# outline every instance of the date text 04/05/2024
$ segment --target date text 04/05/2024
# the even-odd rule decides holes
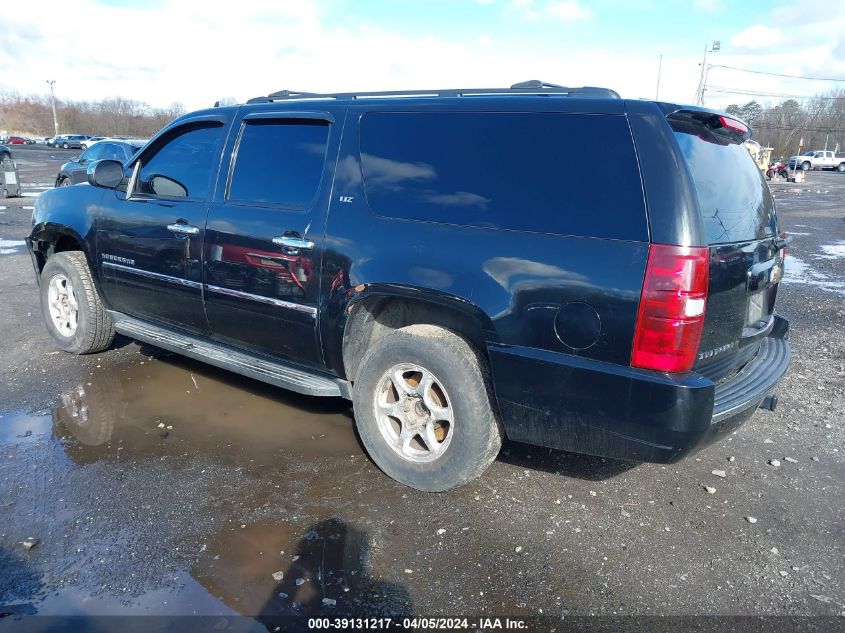
[[[413,617],[409,618],[308,618],[308,629],[375,630],[460,630],[464,629],[483,630],[524,630],[527,626],[524,620],[508,618],[488,617],[475,619],[465,618],[438,618]]]

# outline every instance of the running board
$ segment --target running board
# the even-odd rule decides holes
[[[185,334],[172,331],[113,311],[109,311],[117,332],[126,336],[229,371],[303,394],[315,396],[351,398],[350,382],[341,379],[318,375],[281,363],[268,360],[219,344]]]

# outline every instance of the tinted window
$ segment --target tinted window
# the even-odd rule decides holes
[[[99,143],[93,147],[101,147],[99,159],[106,159],[124,161],[126,157],[122,148],[116,144],[110,143]]]
[[[363,118],[361,128],[361,154],[366,194],[370,206],[379,214],[404,218],[494,228],[639,240],[647,239],[646,219],[639,173],[627,120],[623,116],[544,113],[370,113]]]
[[[89,161],[97,160],[106,157],[102,156],[102,148],[100,144],[96,144],[85,151],[80,155],[80,160]]]
[[[294,120],[250,120],[245,122],[238,146],[227,199],[234,201],[245,201],[281,205],[286,207],[303,208],[310,204],[317,192],[324,167],[329,126],[326,121]]]
[[[727,142],[710,133],[702,126],[680,122],[672,122],[677,140],[691,172],[704,222],[705,231],[709,244],[715,244],[754,240],[774,235],[776,228],[776,219],[771,195],[761,173],[746,148],[736,142]]]
[[[153,148],[153,154],[147,153],[142,157],[140,192],[156,195],[182,197],[207,198],[212,171],[223,127],[218,124],[212,126],[192,127],[180,131],[177,136],[171,138],[163,144]]]

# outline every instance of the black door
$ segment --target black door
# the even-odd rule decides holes
[[[119,192],[107,195],[98,220],[97,243],[105,292],[112,307],[122,313],[198,332],[207,331],[202,295],[201,260],[206,214],[223,142],[225,117],[197,117],[172,129],[152,142],[127,170],[132,171],[134,164],[141,161],[137,183],[131,195]]]
[[[205,256],[206,309],[212,336],[218,340],[266,354],[305,363],[321,364],[321,356],[316,327],[319,298],[319,266],[323,228],[331,186],[331,169],[326,169],[326,157],[336,155],[339,133],[332,124],[331,114],[315,112],[282,113],[264,111],[247,114],[235,124],[239,127],[224,155],[231,156],[227,185],[219,189],[209,213],[206,229]]]

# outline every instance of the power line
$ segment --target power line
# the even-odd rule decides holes
[[[835,78],[813,77],[793,75],[748,69],[718,64],[709,66],[712,68],[724,68],[743,72],[773,76],[787,78],[818,81],[837,82],[845,82],[845,78]]]
[[[845,100],[845,96],[839,96],[799,95],[784,93],[779,93],[754,90],[742,90],[737,88],[718,86],[711,86],[706,88],[707,92],[714,92],[718,93],[767,97],[799,99],[826,100]]]

